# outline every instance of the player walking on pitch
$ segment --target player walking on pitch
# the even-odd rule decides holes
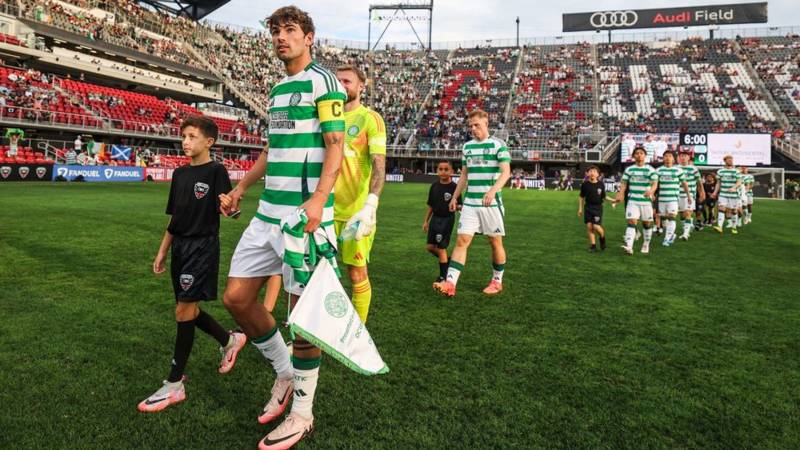
[[[740,169],[742,176],[742,183],[745,191],[742,197],[742,208],[744,216],[743,221],[744,225],[751,223],[752,219],[753,196],[754,176],[750,174],[747,166],[741,166]]]
[[[689,196],[681,190],[678,205],[678,209],[683,219],[682,234],[679,239],[688,240],[694,227],[692,222],[693,211],[705,203],[705,194],[702,182],[702,177],[698,168],[691,163],[691,153],[687,152],[680,152],[679,157],[682,171],[683,170],[685,181],[689,189]]]
[[[637,222],[641,219],[644,230],[641,252],[645,254],[649,253],[649,246],[652,238],[653,210],[652,198],[658,187],[658,176],[655,169],[644,161],[647,155],[643,147],[636,147],[633,153],[635,164],[625,169],[620,185],[620,189],[614,202],[616,204],[624,201],[626,192],[630,190],[630,196],[626,208],[627,229],[625,235],[625,244],[622,248],[629,254],[633,254],[633,247]]]
[[[742,182],[742,175],[736,168],[733,163],[733,157],[727,154],[723,159],[725,167],[717,171],[717,183],[713,195],[714,198],[718,198],[718,213],[717,224],[713,227],[718,233],[723,233],[723,224],[727,218],[727,225],[730,229],[732,234],[738,234],[737,225],[734,221],[733,216],[740,205],[740,196],[737,191]]]
[[[335,185],[334,222],[336,232],[339,237],[348,226],[355,228],[354,239],[344,239],[339,244],[339,253],[348,270],[353,289],[352,302],[363,323],[367,321],[372,292],[367,267],[376,229],[376,213],[380,195],[385,183],[386,147],[386,132],[384,122],[380,114],[362,105],[360,101],[366,78],[362,71],[355,66],[350,65],[337,68],[337,77],[347,93],[347,101],[344,107],[345,133],[344,155],[341,170]]]
[[[671,246],[674,242],[677,224],[675,220],[679,209],[679,193],[686,197],[685,201],[689,204],[693,203],[693,198],[687,184],[683,168],[674,166],[675,158],[673,151],[666,151],[663,155],[664,165],[657,169],[659,194],[658,192],[658,208],[665,231],[663,242],[663,246]]]
[[[282,261],[284,242],[279,222],[302,209],[308,218],[304,232],[311,233],[321,226],[331,242],[336,242],[333,227],[333,189],[341,166],[344,138],[344,89],[332,73],[311,60],[311,47],[314,42],[314,23],[306,12],[292,6],[277,9],[267,20],[275,53],[285,66],[286,76],[272,87],[269,96],[269,151],[266,157],[266,179],[256,215],[242,235],[232,258],[224,303],[238,324],[273,367],[277,375],[270,398],[258,420],[263,424],[273,421],[284,412],[294,392],[291,413],[259,443],[259,449],[289,449],[313,430],[312,408],[321,360],[321,351],[297,334],[293,342],[291,359],[274,318],[259,301],[258,292],[269,276],[283,273],[284,289],[291,294],[290,302],[295,303],[305,288],[293,278],[293,269]],[[223,210],[236,210],[243,192],[235,188],[229,195],[222,197]]]
[[[482,110],[472,110],[468,116],[468,122],[473,139],[463,145],[462,170],[456,189],[450,202],[450,211],[456,211],[461,193],[466,192],[458,225],[456,246],[452,253],[445,281],[434,283],[433,288],[446,296],[451,297],[455,295],[457,282],[466,262],[467,251],[476,232],[487,236],[492,249],[492,262],[493,274],[489,284],[483,291],[487,295],[498,295],[503,289],[502,280],[507,256],[501,239],[505,235],[504,222],[504,208],[501,191],[511,176],[510,162],[511,158],[504,141],[489,136],[489,126],[488,113]]]
[[[443,282],[446,278],[448,267],[448,260],[447,249],[450,242],[455,221],[455,211],[450,211],[450,204],[457,185],[452,180],[453,167],[449,161],[440,161],[437,166],[437,174],[439,179],[430,186],[427,202],[428,207],[424,219],[422,228],[427,234],[427,251],[437,258],[439,265],[439,276],[435,282]],[[458,200],[460,210],[462,203],[460,196]]]

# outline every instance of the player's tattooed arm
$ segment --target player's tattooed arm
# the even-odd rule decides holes
[[[385,184],[386,174],[386,156],[382,154],[372,155],[372,172],[370,182],[369,193],[375,194],[376,196],[380,196]]]
[[[321,223],[323,208],[331,192],[340,171],[343,153],[344,133],[339,131],[322,133],[326,149],[322,169],[317,187],[311,197],[300,208],[305,210],[308,220],[304,232],[312,232],[316,230]]]

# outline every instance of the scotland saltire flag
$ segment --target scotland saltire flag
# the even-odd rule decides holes
[[[130,147],[121,146],[115,145],[111,145],[111,159],[118,160],[123,160],[127,161],[130,160],[132,148]]]

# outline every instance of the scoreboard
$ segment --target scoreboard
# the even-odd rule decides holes
[[[713,166],[724,165],[723,159],[725,155],[732,155],[736,166],[743,165],[748,166],[771,165],[771,134],[740,134],[706,133],[681,133],[680,138],[681,149],[689,149],[694,154],[694,164],[700,166],[708,165]]]

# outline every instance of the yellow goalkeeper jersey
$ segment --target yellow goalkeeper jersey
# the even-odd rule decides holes
[[[335,185],[334,220],[339,221],[346,221],[362,208],[369,193],[370,180],[372,173],[371,155],[386,155],[386,132],[384,122],[380,114],[362,105],[356,109],[344,113],[345,123],[345,137],[344,154],[341,170]]]

